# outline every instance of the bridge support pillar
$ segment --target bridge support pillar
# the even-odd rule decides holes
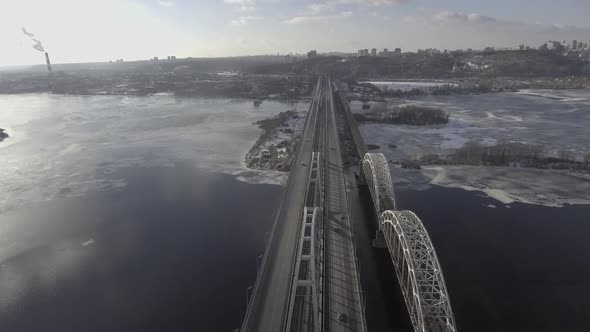
[[[375,248],[384,249],[382,248],[387,248],[387,244],[382,230],[377,230],[375,237],[372,242],[372,246]]]
[[[367,186],[367,182],[364,174],[362,170],[362,167],[359,167],[359,172],[355,171],[354,174],[356,180],[357,186]]]

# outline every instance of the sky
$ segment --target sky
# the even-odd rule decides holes
[[[457,49],[494,47],[514,47],[525,44],[536,47],[549,40],[576,40],[590,41],[590,0],[301,0],[0,0],[0,66],[44,63],[43,54],[32,47],[35,42],[21,31],[23,27],[42,43],[54,63],[106,61],[118,59],[134,60],[173,55],[180,57],[206,57],[272,54],[305,53],[309,50],[351,52],[364,48],[393,49],[397,47],[410,51],[422,48]]]

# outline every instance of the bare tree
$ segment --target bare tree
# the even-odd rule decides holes
[[[570,150],[565,148],[559,151],[559,153],[560,159],[563,161],[572,161],[574,156],[573,152]]]

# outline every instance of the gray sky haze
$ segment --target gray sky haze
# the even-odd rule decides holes
[[[400,47],[404,50],[423,48],[455,49],[459,48],[510,47],[525,44],[536,47],[548,40],[590,40],[590,1],[584,0],[519,0],[472,1],[464,0],[204,0],[199,1],[179,0],[0,0],[0,40],[2,44],[0,55],[0,66],[44,63],[43,55],[33,48],[34,41],[22,31],[23,26],[39,40],[50,54],[54,63],[104,61],[120,58],[127,60],[146,59],[154,56],[203,57],[248,55],[282,53],[303,53],[309,50],[354,52],[360,48],[391,48]]]

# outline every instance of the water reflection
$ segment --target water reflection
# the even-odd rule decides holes
[[[263,252],[265,232],[269,229],[274,209],[277,205],[282,187],[270,185],[252,185],[237,181],[231,176],[199,171],[188,164],[162,168],[129,168],[118,171],[116,175],[126,180],[128,186],[117,192],[100,192],[81,197],[55,201],[48,205],[4,215],[3,224],[19,223],[9,235],[14,243],[22,243],[19,253],[4,260],[0,266],[0,331],[150,331],[174,329],[219,330],[231,331],[240,325],[245,306],[245,290],[254,281],[257,255]]]

